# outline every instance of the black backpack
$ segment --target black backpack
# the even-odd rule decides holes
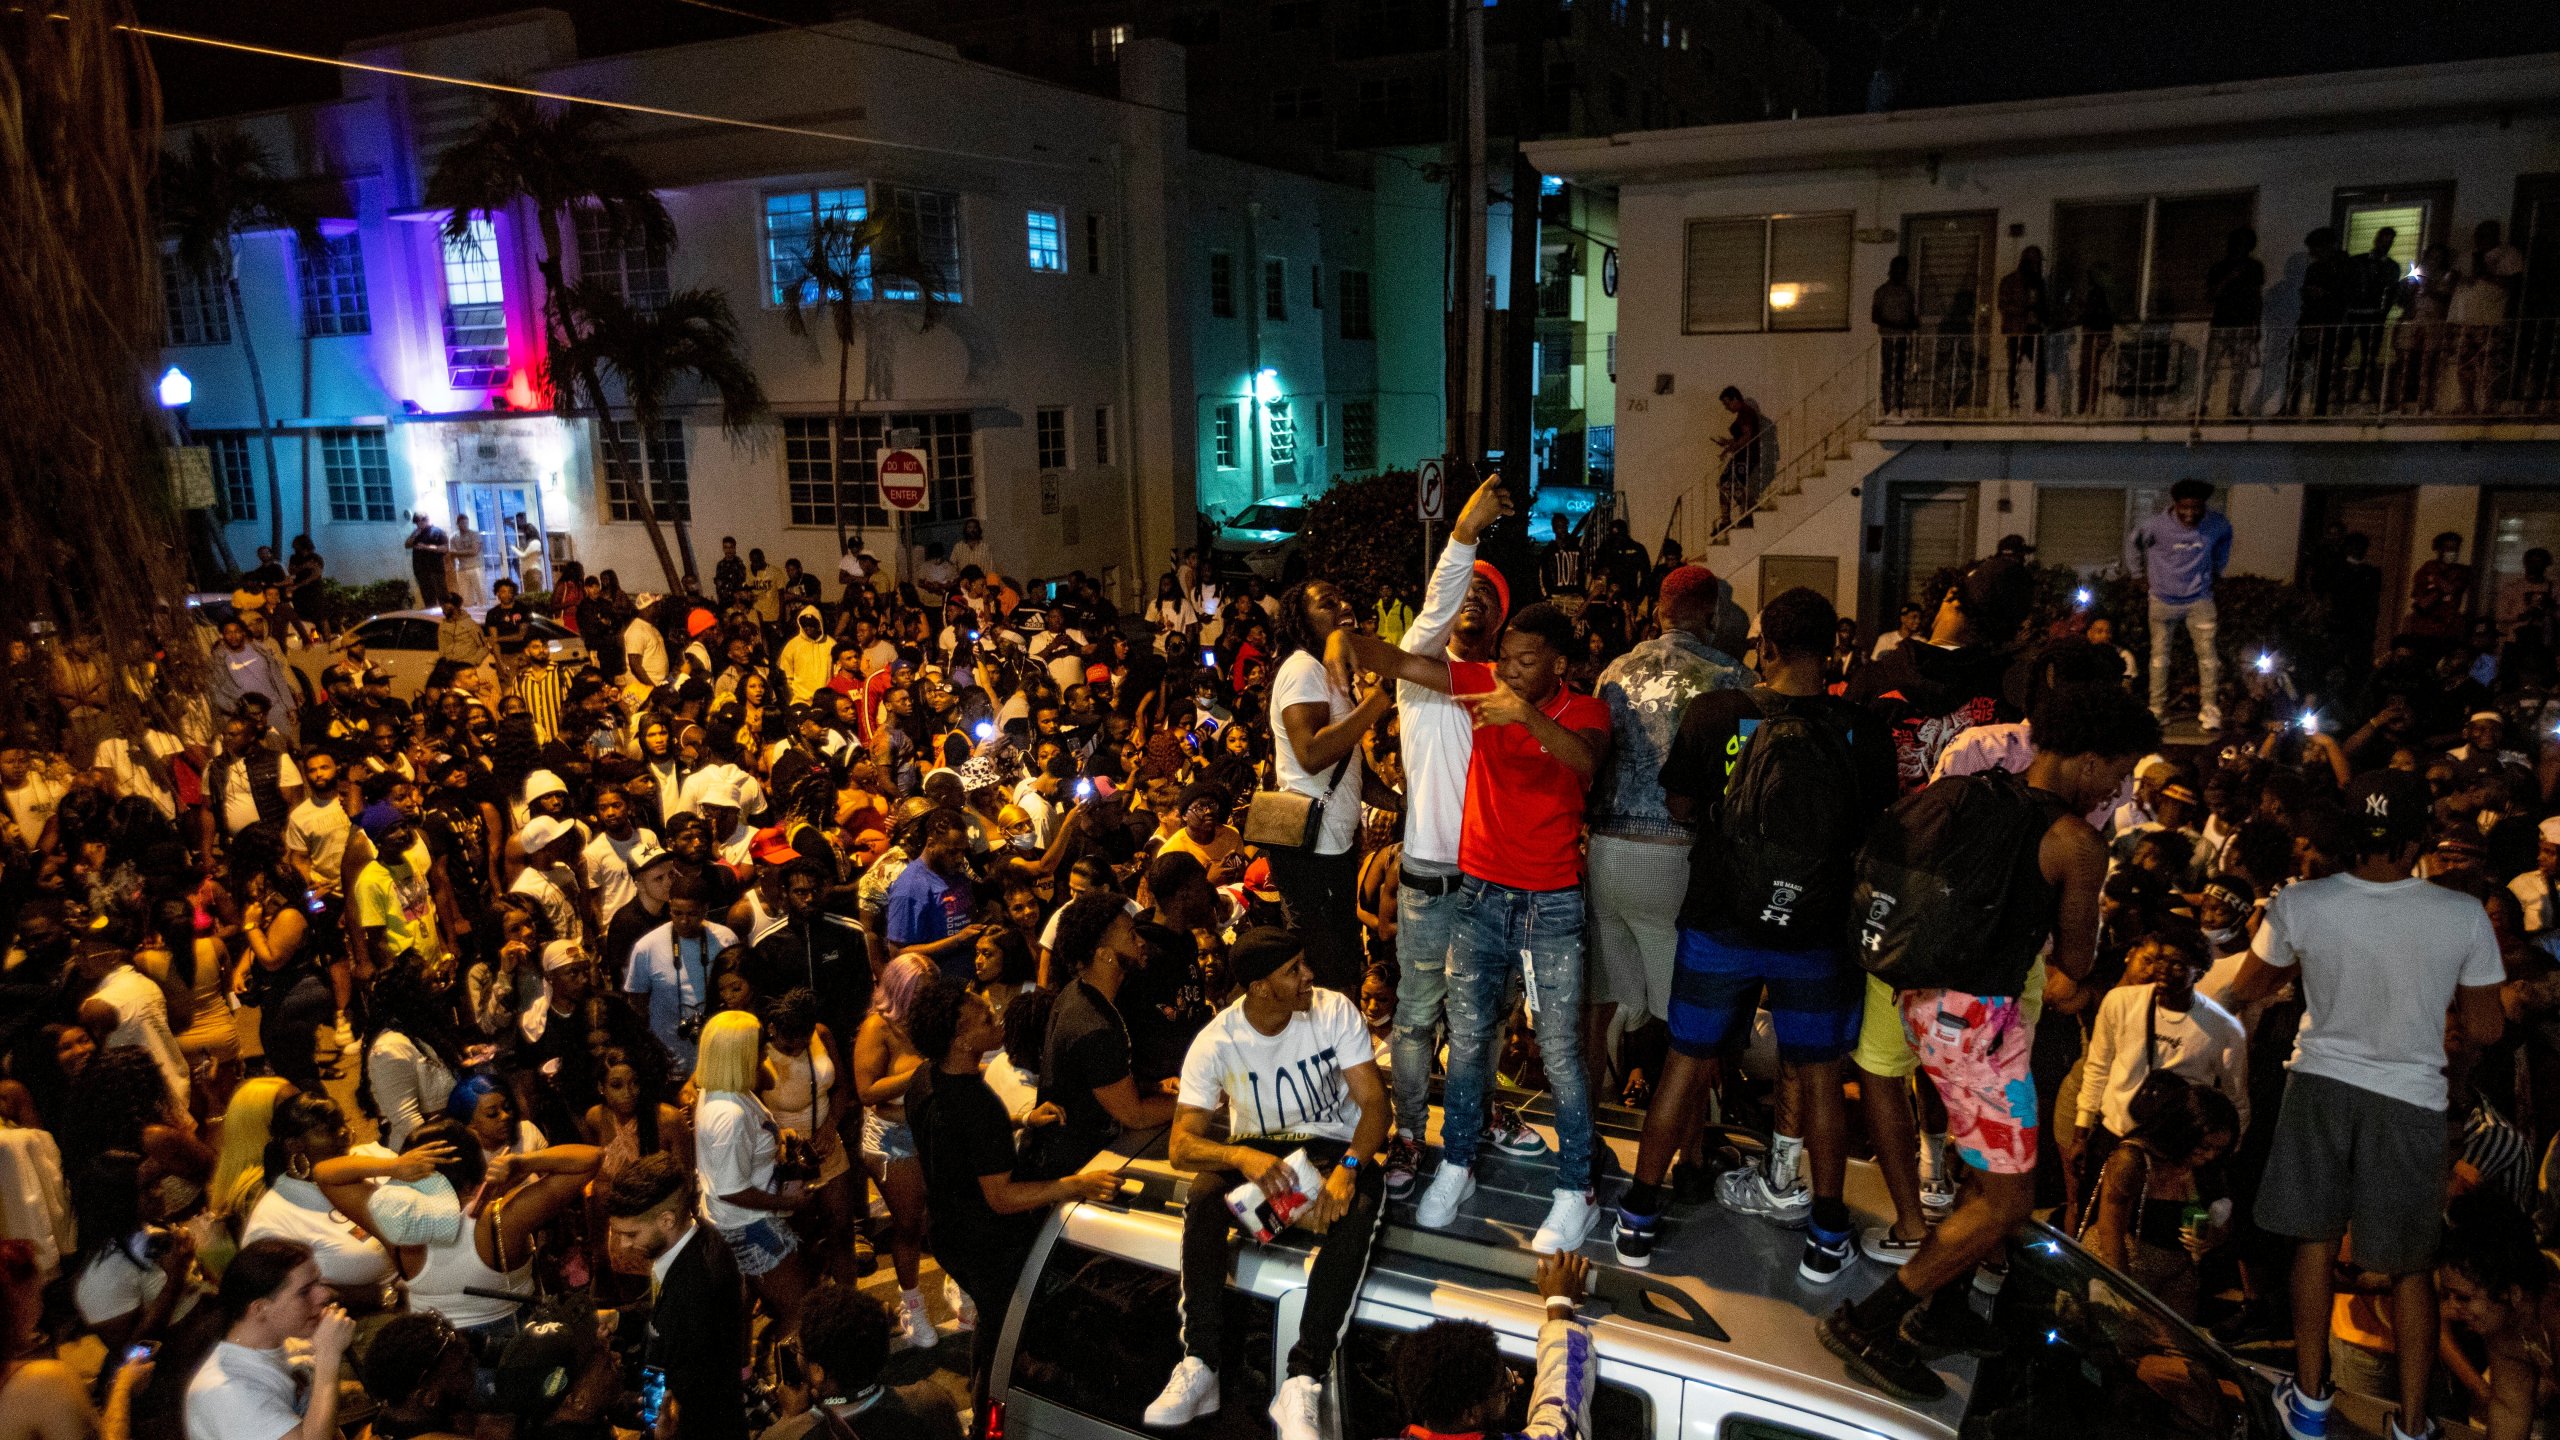
[[[2039,797],[2014,773],[1995,771],[1943,778],[1898,801],[1874,827],[1857,857],[1851,907],[1854,941],[1860,966],[1897,989],[1950,988],[1977,993],[2005,993],[2034,957],[1995,954],[2005,935],[2002,921],[2023,863],[2060,813],[2057,802]]]
[[[1763,715],[1728,778],[1715,821],[1721,868],[1734,926],[1759,943],[1798,950],[1831,943],[1847,910],[1853,878],[1852,858],[1862,818],[1859,777],[1847,732],[1806,705],[1763,686],[1751,692]]]

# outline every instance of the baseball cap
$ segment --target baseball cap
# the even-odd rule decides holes
[[[541,957],[541,968],[545,975],[584,961],[585,953],[579,942],[565,939],[549,941],[543,949]]]
[[[1271,866],[1267,858],[1257,858],[1249,864],[1243,876],[1242,884],[1246,891],[1258,897],[1275,900],[1280,898],[1272,880]]]
[[[1244,931],[1231,946],[1228,962],[1229,977],[1239,986],[1249,985],[1284,967],[1303,952],[1304,945],[1290,931],[1274,926],[1259,926]]]
[[[764,864],[787,865],[799,858],[799,853],[780,826],[762,828],[755,832],[750,843],[750,854],[756,862]]]
[[[2560,814],[2541,820],[2538,829],[2541,842],[2560,846]]]
[[[556,843],[571,832],[568,824],[557,817],[547,816],[534,816],[519,829],[518,836],[527,856],[534,855]]]
[[[386,800],[367,807],[358,818],[358,827],[377,845],[393,830],[406,821],[406,813]]]
[[[2037,547],[2020,534],[2014,532],[2004,535],[1998,542],[1995,553],[2003,555],[2022,556],[2034,554]]]
[[[568,787],[559,775],[549,769],[540,769],[527,774],[524,786],[524,802],[528,805],[547,795],[565,793]]]
[[[2350,782],[2344,797],[2345,808],[2360,838],[2394,846],[2416,841],[2424,835],[2430,820],[2431,794],[2424,780],[2415,774],[2384,768],[2359,775]]]
[[[672,852],[667,850],[644,834],[625,858],[625,864],[628,871],[635,876],[660,863],[673,861]]]

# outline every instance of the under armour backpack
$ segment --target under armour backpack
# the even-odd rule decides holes
[[[1873,828],[1857,857],[1851,904],[1852,938],[1861,967],[1897,989],[1949,988],[1979,993],[2005,993],[2034,957],[1993,953],[2016,928],[2001,924],[2023,866],[2060,812],[2058,803],[2038,798],[2017,775],[1997,770],[1941,779],[1895,803]]]
[[[1721,869],[1734,927],[1758,943],[1804,950],[1834,943],[1848,910],[1861,811],[1859,777],[1847,731],[1816,708],[1762,686],[1751,692],[1762,713],[1728,779],[1715,821]]]

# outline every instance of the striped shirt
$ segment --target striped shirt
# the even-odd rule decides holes
[[[560,724],[568,687],[568,675],[555,664],[528,665],[516,679],[516,693],[525,701],[539,741],[547,745],[560,737]]]

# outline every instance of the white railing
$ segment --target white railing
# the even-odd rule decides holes
[[[2156,422],[2202,426],[2243,423],[2417,423],[2560,420],[2560,320],[2538,319],[2473,324],[2395,321],[2313,327],[2214,328],[2202,322],[2165,322],[2019,336],[1973,333],[1886,337],[1877,348],[1880,422],[1973,422],[2062,426]]]
[[[1722,541],[1781,496],[1797,494],[1831,462],[1846,456],[1849,446],[1865,435],[1878,416],[1877,370],[1879,347],[1872,345],[1816,385],[1764,430],[1761,440],[1730,457],[1711,459],[1704,480],[1701,514],[1706,519],[1710,545]]]

